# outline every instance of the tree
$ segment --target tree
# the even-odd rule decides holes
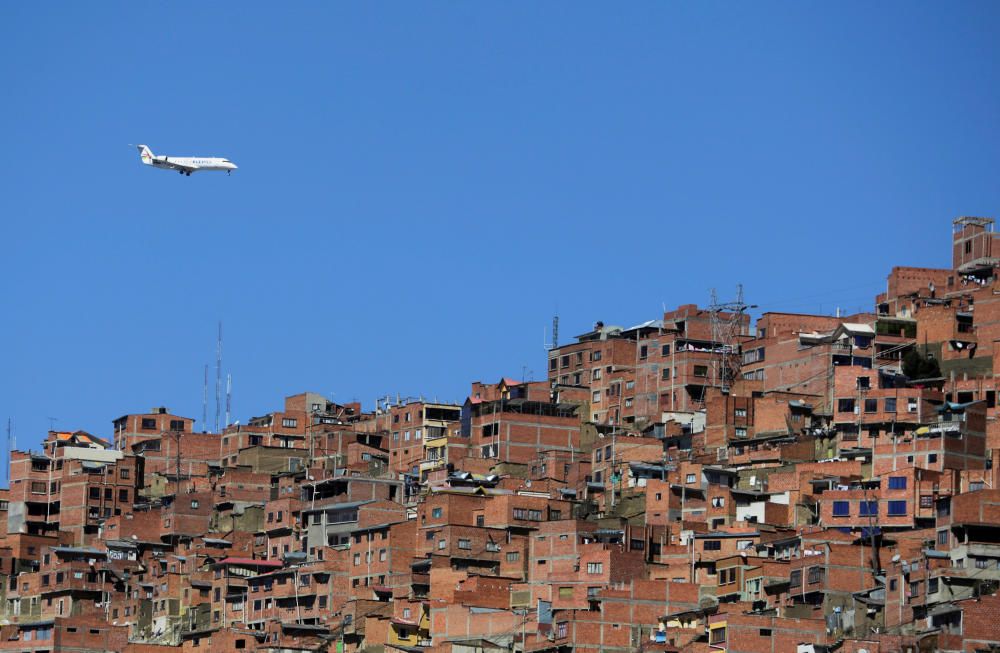
[[[938,361],[934,358],[928,355],[922,355],[914,348],[909,351],[903,359],[902,368],[903,373],[911,380],[934,378],[940,377],[940,366]]]

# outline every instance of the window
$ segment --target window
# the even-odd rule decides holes
[[[928,464],[932,464],[936,463],[938,459],[938,455],[936,453],[932,453],[928,455]]]
[[[557,624],[557,638],[563,638],[567,637],[568,633],[568,622],[561,622]]]
[[[593,370],[592,377],[593,380],[600,380],[602,377],[602,370],[599,368]]]
[[[721,540],[705,540],[703,544],[703,551],[717,551],[721,550]]]
[[[907,477],[889,477],[888,489],[901,489],[905,490],[907,486]]]
[[[695,481],[696,475],[694,474],[687,474],[686,477],[686,481],[684,481],[688,484],[696,482]]]
[[[875,398],[866,398],[864,401],[864,413],[876,413],[878,410],[878,400]]]
[[[170,420],[170,430],[177,432],[184,431],[184,420]]]
[[[734,433],[735,437],[740,438],[747,438],[748,432],[746,427],[734,427]]]
[[[593,403],[600,403],[601,401],[601,394],[599,390],[595,390],[592,395],[592,399]]]
[[[121,470],[120,468],[120,478],[123,479],[128,479],[130,476],[130,469],[126,468],[122,468]]]
[[[664,367],[661,371],[661,379],[664,380],[669,380],[670,378],[670,368],[668,367]]]
[[[642,345],[640,346],[639,357],[641,359],[646,359],[648,356],[648,346],[646,345]]]
[[[870,516],[878,516],[878,502],[875,500],[870,500],[866,501],[864,500],[859,503],[860,510],[859,515],[863,517]]]
[[[602,351],[600,350],[596,350],[592,352],[591,356],[591,360],[594,361],[600,361],[602,358]]]
[[[887,514],[890,516],[905,516],[907,512],[907,502],[904,500],[897,500],[895,501],[888,501],[888,510]]]
[[[884,400],[885,412],[892,413],[896,412],[896,398],[887,398]]]
[[[599,448],[595,450],[595,462],[602,462],[603,458],[603,450]]]
[[[744,408],[736,408],[734,411],[734,416],[737,417],[747,417],[747,410]]]
[[[599,574],[603,573],[603,562],[589,562],[587,565],[587,574]]]
[[[703,378],[708,376],[708,370],[707,366],[695,365],[693,369],[693,376],[697,377],[701,377]]]
[[[920,508],[924,509],[928,509],[933,507],[934,500],[932,495],[920,495]]]
[[[517,562],[520,557],[520,552],[516,551],[506,553],[506,558],[507,562]]]
[[[432,518],[441,518],[443,513],[443,509],[440,507],[436,507],[432,509]]]
[[[549,361],[549,370],[553,370],[557,369],[557,359],[552,357]]]
[[[387,557],[387,550],[385,549],[380,549],[379,552],[379,560],[382,561],[386,561]]]
[[[152,418],[141,418],[141,428],[144,430],[156,430],[156,420]]]
[[[198,509],[200,505],[199,501],[197,500],[191,500],[190,503],[190,508],[193,509]],[[279,515],[280,517],[280,512]]]
[[[808,569],[807,578],[807,582],[811,584],[815,584],[823,581],[825,574],[825,568],[823,567],[815,566]]]
[[[710,644],[722,644],[726,642],[726,626],[711,629],[710,632]]]
[[[460,538],[458,541],[458,548],[465,550],[471,550],[471,541],[468,539],[464,539]]]
[[[949,532],[945,530],[937,532],[937,544],[942,545],[947,545],[949,540]]]
[[[558,592],[559,599],[565,600],[573,598],[573,587],[559,587],[559,594]]]
[[[126,503],[129,501],[129,493],[127,489],[119,489],[119,502]]]
[[[908,412],[912,413],[916,413],[918,409],[918,400],[915,398],[907,398],[907,408]]]
[[[89,490],[89,498],[95,500],[100,500],[100,487],[91,487]],[[35,492],[34,482],[32,485],[32,491]]]
[[[802,578],[802,569],[795,569],[790,572],[789,580],[790,578],[790,585],[792,589],[797,588],[801,586]]]
[[[838,501],[833,501],[833,510],[832,514],[836,517],[842,517],[851,515],[849,510],[850,502],[845,500],[840,500]]]
[[[438,541],[438,549],[441,550],[445,549],[447,546],[447,541],[444,539],[442,539]]]
[[[853,413],[855,409],[855,400],[852,398],[843,398],[838,400],[838,406],[837,411],[843,413]]]
[[[486,551],[491,552],[500,552],[500,545],[495,542],[490,541],[486,543]]]

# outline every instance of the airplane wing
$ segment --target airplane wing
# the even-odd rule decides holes
[[[184,172],[193,172],[197,170],[197,168],[172,161],[169,160],[169,157],[165,157],[161,159],[157,159],[157,163],[161,166],[166,167],[170,169],[177,170]]]

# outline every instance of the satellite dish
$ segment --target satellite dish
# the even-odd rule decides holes
[[[895,554],[891,559],[892,562],[894,563],[899,562],[899,561],[901,558],[900,554]]]

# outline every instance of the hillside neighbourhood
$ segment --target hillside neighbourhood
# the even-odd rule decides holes
[[[1000,652],[1000,245],[992,219],[965,217],[952,221],[950,268],[892,267],[869,312],[845,316],[766,312],[753,322],[746,303],[682,304],[635,326],[595,320],[594,328],[548,350],[545,381],[510,377],[510,369],[471,384],[462,405],[393,396],[368,407],[304,391],[258,409],[261,415],[207,433],[207,425],[161,407],[121,407],[127,414],[109,416],[107,433],[50,430],[38,450],[11,451],[9,489],[0,490],[6,533],[0,537],[0,651],[169,653],[175,651],[446,653],[638,652],[845,653]],[[818,290],[836,286],[837,262],[814,272]]]

